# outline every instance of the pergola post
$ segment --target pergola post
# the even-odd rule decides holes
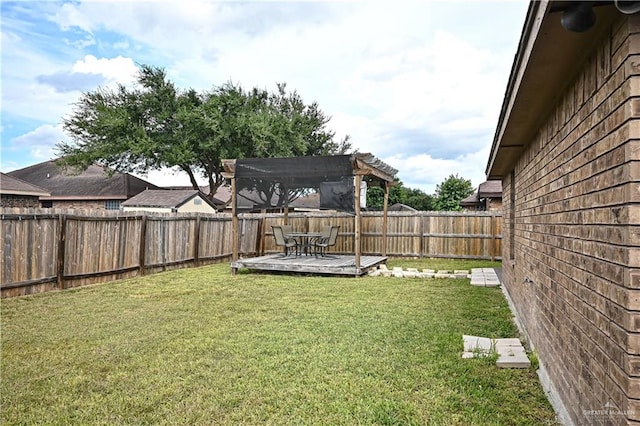
[[[355,177],[355,198],[354,202],[355,218],[355,225],[354,242],[355,260],[356,276],[360,276],[361,266],[361,205],[360,200],[361,188],[362,176],[358,174]]]
[[[231,180],[231,189],[232,211],[232,260],[237,261],[239,257],[239,247],[239,242],[237,208],[236,183],[235,176]],[[235,273],[236,269],[231,272]]]

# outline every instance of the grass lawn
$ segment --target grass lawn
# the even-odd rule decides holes
[[[1,301],[1,424],[124,424],[209,425],[213,424],[434,425],[534,425],[554,423],[554,413],[541,388],[534,370],[502,370],[494,366],[495,359],[461,360],[462,334],[509,338],[518,334],[500,289],[471,287],[468,280],[438,279],[407,279],[376,277],[350,278],[273,275],[250,273],[230,275],[228,263],[193,269],[185,269],[96,286]],[[431,267],[429,261],[393,260],[389,266]],[[465,269],[460,263],[435,268]]]

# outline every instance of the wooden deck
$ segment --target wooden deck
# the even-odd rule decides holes
[[[361,256],[361,265],[359,270],[356,269],[354,255],[333,255],[329,254],[323,257],[307,256],[285,256],[281,253],[257,257],[240,259],[231,263],[231,267],[234,272],[240,268],[245,268],[255,270],[289,272],[294,273],[317,274],[360,276],[365,274],[371,269],[376,267],[380,264],[386,262],[388,258],[385,256]]]

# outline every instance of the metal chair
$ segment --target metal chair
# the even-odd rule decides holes
[[[289,249],[293,247],[295,248],[295,253],[298,257],[298,244],[296,240],[292,238],[287,238],[284,233],[282,226],[272,226],[273,233],[276,245],[277,246],[284,246],[284,252],[285,256],[289,256]]]
[[[316,257],[319,253],[320,255],[325,257],[327,248],[332,246],[336,244],[336,242],[340,226],[331,226],[329,234],[327,237],[321,237],[317,239],[314,243],[314,250]]]

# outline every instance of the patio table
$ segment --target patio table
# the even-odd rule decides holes
[[[323,233],[313,232],[293,232],[286,234],[286,237],[295,239],[300,249],[300,255],[304,251],[305,256],[310,254],[310,249],[313,245],[315,239],[323,236]]]

